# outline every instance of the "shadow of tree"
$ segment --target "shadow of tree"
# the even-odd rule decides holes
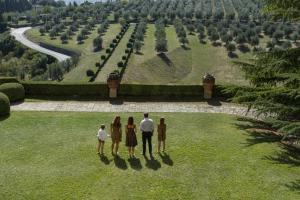
[[[110,162],[107,156],[103,155],[100,155],[100,161],[104,163],[105,165],[109,165]]]
[[[157,170],[160,168],[161,168],[161,166],[160,162],[153,157],[149,159],[146,155],[145,157],[146,163],[146,167],[152,169],[156,171]]]
[[[169,66],[173,65],[172,61],[171,61],[165,53],[159,53],[158,56],[159,57]]]
[[[173,160],[170,158],[169,154],[165,153],[159,153],[159,155],[161,158],[163,163],[164,163],[170,166],[173,166],[174,164]]]
[[[279,153],[278,151],[274,156],[265,156],[265,159],[272,161],[279,164],[285,164],[289,165],[293,167],[299,167],[300,165],[300,150],[294,147],[290,146],[282,145],[282,149]]]
[[[119,168],[119,169],[126,170],[128,167],[124,159],[118,156],[115,156],[114,159],[115,166]]]
[[[253,119],[240,117],[242,118],[240,118],[236,119],[239,121],[235,124],[240,130],[244,130],[247,131],[247,135],[251,136],[251,137],[246,139],[247,143],[246,142],[246,146],[250,146],[263,143],[271,143],[280,142],[282,138],[282,136],[274,134],[274,133],[269,124],[265,123],[265,122]]]
[[[129,163],[131,168],[135,170],[141,170],[142,168],[141,162],[139,158],[132,158],[128,159],[128,161]]]
[[[288,184],[286,184],[284,185],[292,191],[294,191],[300,193],[300,180],[295,180],[297,181],[294,181]]]

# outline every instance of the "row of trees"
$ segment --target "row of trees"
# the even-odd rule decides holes
[[[190,42],[188,41],[186,32],[182,22],[180,19],[177,19],[174,21],[174,25],[177,36],[179,38],[179,42],[184,46],[186,46],[184,45]]]
[[[168,51],[167,44],[166,34],[165,29],[165,25],[163,21],[164,20],[158,20],[155,22],[155,26],[156,30],[155,33],[156,41],[155,46],[155,50],[160,53],[166,52]]]

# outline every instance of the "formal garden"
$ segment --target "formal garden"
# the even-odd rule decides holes
[[[292,0],[280,1],[270,0],[134,0],[73,3],[50,0],[1,0],[0,6],[0,193],[1,199],[208,199],[272,199],[292,200],[300,198],[300,46],[300,3]],[[146,111],[154,121],[153,156],[141,154],[143,133],[140,123]],[[111,153],[112,137],[110,126],[115,117],[120,115],[123,134],[118,153]],[[127,119],[132,116],[136,127],[137,144],[134,156],[128,154],[128,127],[134,127]],[[166,151],[157,153],[159,125],[162,116],[166,121]],[[105,142],[103,155],[95,148],[100,141],[99,130],[103,123],[110,135]],[[26,28],[18,37],[12,32]],[[55,53],[50,54],[38,49],[35,45]],[[60,54],[69,57],[62,60]]]

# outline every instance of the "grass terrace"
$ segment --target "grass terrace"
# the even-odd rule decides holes
[[[102,122],[109,125],[115,114],[111,113],[37,112],[13,112],[8,119],[1,118],[0,147],[1,151],[0,158],[0,195],[2,199],[129,199],[222,199],[226,200],[245,199],[268,200],[282,200],[299,199],[299,184],[300,176],[299,157],[289,153],[280,146],[276,137],[245,131],[246,127],[251,127],[250,123],[241,122],[233,116],[218,114],[163,113],[168,126],[167,139],[167,154],[156,155],[154,160],[146,159],[139,154],[141,149],[141,136],[138,132],[137,160],[129,160],[124,143],[125,137],[121,143],[120,158],[115,158],[110,155],[110,138],[105,145],[106,157],[100,159],[96,153],[96,132]],[[123,126],[129,115],[133,115],[137,123],[142,118],[142,113],[121,113]],[[150,116],[157,122],[162,113],[154,113]],[[154,149],[157,142],[154,135]]]

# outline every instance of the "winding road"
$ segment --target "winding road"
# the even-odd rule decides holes
[[[20,28],[12,28],[10,34],[15,37],[16,40],[20,42],[24,45],[30,48],[45,54],[55,57],[60,62],[68,59],[71,58],[70,56],[53,51],[40,46],[37,44],[27,39],[24,33],[28,30],[32,28],[33,27],[24,27]]]

